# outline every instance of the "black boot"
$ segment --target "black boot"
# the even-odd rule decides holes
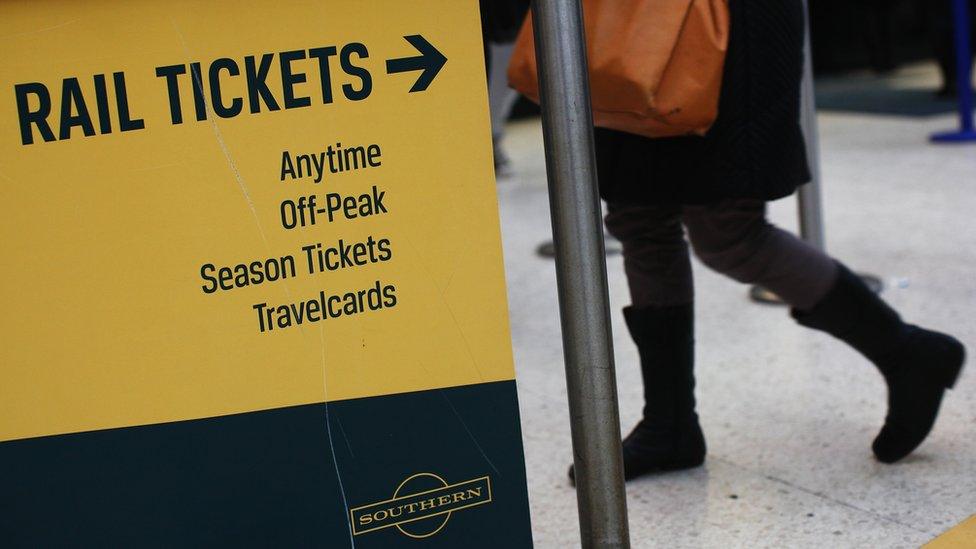
[[[848,343],[875,364],[885,378],[888,388],[888,411],[884,426],[874,441],[872,448],[877,458],[884,463],[892,463],[906,456],[922,443],[934,424],[944,392],[953,386],[963,365],[965,350],[962,344],[950,336],[904,323],[898,314],[867,288],[858,276],[839,264],[838,279],[825,297],[809,311],[792,310],[792,316],[802,325],[824,331]]]
[[[639,350],[644,391],[643,418],[622,443],[625,481],[648,473],[697,467],[704,462],[706,450],[704,438],[695,409],[693,365],[694,367],[693,305],[684,306],[641,308],[627,307],[624,312],[629,330]],[[570,466],[569,477],[574,481],[574,471]]]

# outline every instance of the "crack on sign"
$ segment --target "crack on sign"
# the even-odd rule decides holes
[[[448,404],[470,438],[487,463],[500,479],[503,476],[491,460],[474,435],[471,431],[468,426],[447,395],[444,389],[438,391]]]
[[[445,296],[447,287],[443,290],[434,283],[436,279],[427,267],[426,262],[420,261],[419,264],[426,274],[437,291],[438,295],[443,306],[449,314],[460,337],[471,364],[479,378],[481,382],[485,382],[485,377],[479,365],[478,361],[464,332],[454,312]],[[420,257],[420,253],[417,247],[409,236],[406,236],[407,243],[416,256]],[[452,266],[450,277],[452,281],[457,267],[456,261]]]
[[[327,393],[328,382],[327,381],[326,358],[326,345],[324,333],[324,328],[320,326],[319,330],[321,354],[321,365],[325,415],[326,428],[333,465],[337,476],[337,481],[339,485],[342,502],[344,509],[349,509],[349,505],[335,451],[330,419],[329,404]],[[351,519],[349,513],[344,513],[351,546],[354,549],[355,547],[355,541]],[[341,426],[341,422],[336,418],[344,438],[345,434]]]
[[[207,118],[214,133],[215,138],[220,148],[240,190],[245,200],[267,253],[271,253],[271,246],[258,216],[255,205],[251,197],[246,184],[223,137],[211,107],[210,101],[204,96],[203,101]],[[180,40],[185,55],[190,58],[189,48],[184,35],[174,20],[169,19]],[[288,280],[284,280],[282,287],[288,302],[294,301]],[[203,87],[200,74],[190,70],[190,76],[196,80],[190,85],[196,85],[202,93]],[[306,331],[304,325],[299,325],[298,331],[304,336]]]
[[[133,172],[140,172],[158,170],[167,168],[171,167],[180,166],[186,164],[182,162],[173,162],[169,163],[156,165],[137,168],[130,170]]]
[[[210,123],[216,139],[241,191],[254,219],[257,228],[266,247],[270,251],[270,246],[259,218],[256,209],[245,182],[228,148],[217,123],[209,101],[204,97],[203,101],[207,118]],[[172,18],[171,23],[179,37],[185,53],[189,56],[189,49],[184,36]],[[204,90],[200,75],[191,70],[189,72],[194,84],[200,90]]]
[[[348,438],[341,421],[337,416],[336,418],[336,422],[338,426],[348,451],[351,457],[355,460],[355,455],[352,449]]]
[[[260,221],[254,204],[242,175],[236,165],[223,137],[211,108],[210,102],[204,98],[205,110],[216,139],[233,174],[240,190],[247,204],[266,250],[270,253],[271,247]],[[320,326],[319,331],[323,395],[325,415],[326,430],[329,441],[329,447],[344,510],[349,508],[348,501],[335,451],[330,419],[326,362],[326,346],[324,332],[324,328]],[[179,37],[185,55],[189,57],[189,50],[185,37],[172,17],[170,22]],[[351,547],[355,549],[356,545],[350,515],[344,512]],[[194,75],[191,69],[191,78],[197,78],[194,84],[202,90],[203,86],[198,74]],[[283,287],[288,300],[292,301],[290,288],[286,283]],[[300,327],[300,333],[304,334],[304,327]]]
[[[36,34],[47,32],[65,27],[75,23],[82,18],[76,18],[71,20],[55,25],[38,29],[11,34],[0,37],[3,40]]]

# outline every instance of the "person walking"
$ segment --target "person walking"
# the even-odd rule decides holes
[[[801,325],[829,333],[857,350],[878,368],[888,387],[888,415],[871,448],[879,461],[892,464],[908,455],[924,440],[934,424],[945,390],[952,387],[964,363],[964,346],[953,337],[907,323],[843,264],[766,221],[766,201],[787,196],[810,179],[799,116],[803,54],[804,10],[800,0],[749,1],[729,0],[731,26],[717,120],[706,135],[654,139],[602,128],[594,130],[601,196],[607,201],[606,227],[621,243],[632,304],[624,310],[627,326],[639,352],[644,394],[643,418],[623,441],[624,473],[628,480],[646,473],[695,467],[705,462],[706,444],[697,416],[695,399],[693,285],[688,243],[705,265],[742,283],[756,284],[774,292],[791,306],[791,316]]]
[[[529,0],[480,0],[482,28],[488,82],[489,108],[491,119],[494,166],[497,177],[509,177],[512,173],[511,162],[502,145],[507,120],[518,97],[517,93],[508,87],[505,74],[514,47],[513,43],[529,9]]]
[[[976,36],[976,0],[967,0],[970,18],[968,22],[953,21],[953,11],[952,0],[926,0],[921,4],[925,15],[927,29],[932,49],[938,63],[942,79],[942,86],[937,92],[937,97],[951,99],[958,95],[957,54],[954,37],[956,24],[968,24],[970,31],[970,36]],[[976,41],[971,40],[970,53],[976,52]]]

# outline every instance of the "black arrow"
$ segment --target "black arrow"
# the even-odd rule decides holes
[[[420,52],[420,56],[386,60],[387,73],[391,74],[421,70],[423,71],[410,90],[411,93],[426,90],[447,61],[446,57],[420,35],[409,35],[403,37]]]

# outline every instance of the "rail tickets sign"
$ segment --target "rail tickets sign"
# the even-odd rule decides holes
[[[271,2],[107,1],[8,1],[0,4],[0,240],[3,252],[0,364],[0,541],[5,546],[523,547],[532,544],[493,175],[479,11],[476,0]]]

